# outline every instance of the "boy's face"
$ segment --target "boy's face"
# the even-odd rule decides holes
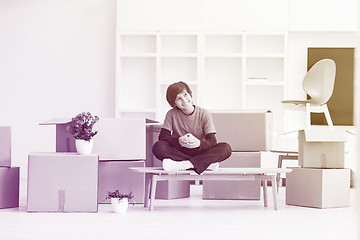
[[[175,102],[176,107],[177,107],[181,110],[186,113],[193,110],[193,104],[191,95],[184,89],[183,91],[179,93],[176,97]]]

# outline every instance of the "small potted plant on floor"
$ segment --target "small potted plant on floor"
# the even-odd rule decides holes
[[[77,152],[80,154],[91,154],[92,149],[93,145],[93,138],[97,133],[97,131],[93,131],[93,125],[99,121],[99,117],[98,116],[94,116],[89,112],[83,112],[72,118],[72,122],[68,125],[67,130],[69,132],[74,136]]]
[[[117,190],[113,192],[108,192],[108,196],[105,198],[111,200],[111,204],[115,213],[124,213],[127,211],[128,207],[129,201],[134,197],[131,192],[127,194],[122,194]]]

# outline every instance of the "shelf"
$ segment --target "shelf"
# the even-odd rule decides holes
[[[207,109],[220,109],[230,111],[231,109],[270,108],[274,113],[277,131],[281,128],[283,112],[281,102],[285,92],[287,78],[285,69],[287,58],[287,34],[279,32],[251,32],[225,31],[204,32],[200,31],[185,31],[177,32],[155,31],[134,34],[128,33],[119,33],[118,37],[120,45],[117,52],[117,100],[117,111],[121,117],[149,117],[160,122],[164,120],[166,112],[171,108],[166,100],[166,89],[172,82],[183,81],[188,83],[193,92],[193,102]]]
[[[197,59],[192,57],[190,58],[186,57],[183,57],[179,58],[161,58],[160,65],[161,71],[160,69],[160,74],[159,78],[161,82],[170,82],[183,81],[187,82],[189,81],[193,81],[198,78],[197,77]]]
[[[194,54],[197,53],[197,35],[193,35],[189,34],[188,35],[180,34],[163,34],[165,35],[161,35],[161,49],[160,47],[161,55],[165,54],[168,55],[190,53]]]
[[[286,84],[284,82],[280,81],[273,81],[263,80],[265,81],[261,80],[248,80],[246,83],[247,86],[278,86],[282,87]]]
[[[265,54],[259,53],[257,54],[247,54],[246,57],[249,58],[285,58],[285,54],[283,53],[273,53]]]
[[[142,54],[137,53],[135,54],[120,54],[119,56],[122,58],[155,58],[157,56],[156,53],[152,53]]]
[[[186,81],[187,84],[190,85],[194,86],[199,85],[199,82],[197,81]],[[173,82],[166,82],[162,81],[158,84],[161,86],[166,86],[166,87],[172,83]]]
[[[196,53],[180,53],[176,54],[161,54],[160,57],[165,58],[194,58],[198,57],[198,54]]]
[[[242,64],[243,62],[241,58],[206,58],[204,65],[204,77],[207,83],[203,86],[204,90],[204,104],[206,108],[219,109],[224,108],[228,109],[235,108],[241,108],[243,103],[242,100],[242,81],[243,71]]]
[[[258,80],[267,80],[267,82],[272,83],[276,83],[283,82],[284,80],[284,59],[282,58],[263,58],[258,57],[254,58],[247,58],[246,61],[246,80],[248,83],[249,79]]]
[[[246,48],[247,54],[251,55],[255,55],[261,54],[259,55],[276,54],[284,54],[285,52],[285,35],[273,34],[249,34],[247,35],[246,36]]]
[[[118,41],[119,53],[122,55],[146,54],[151,53],[155,53],[156,51],[156,35],[143,35],[135,34],[137,35],[132,35],[124,34],[126,35],[122,35],[118,36]]]
[[[239,53],[236,53],[232,54],[205,54],[204,57],[207,58],[242,58],[243,56],[243,54]]]
[[[237,54],[241,54],[243,51],[242,44],[243,46],[243,36],[241,35],[205,35],[204,38],[205,38],[204,49],[205,55],[212,55]]]

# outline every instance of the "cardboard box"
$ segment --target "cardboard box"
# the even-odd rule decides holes
[[[0,167],[0,209],[5,208],[10,208],[19,207],[19,174],[20,168],[18,167]]]
[[[70,153],[31,153],[28,157],[28,171],[27,212],[98,212],[98,207],[97,203],[98,197],[98,155],[81,155]]]
[[[344,164],[345,150],[344,152],[346,138],[344,130],[326,128],[318,127],[313,127],[308,130],[300,130],[298,134],[298,145],[299,157],[298,155],[299,166],[303,167],[318,168],[344,168]]]
[[[157,184],[155,198],[157,199],[161,199],[168,200],[175,199],[186,198],[190,197],[190,181],[182,180],[181,181],[177,180],[170,180],[166,181],[159,181]]]
[[[242,110],[244,111],[214,112],[211,113],[216,130],[216,135],[218,142],[228,142],[234,152],[242,151],[246,152],[257,151],[269,151],[271,147],[272,133],[272,114],[270,111],[262,110]]]
[[[99,162],[99,186],[98,203],[110,203],[110,199],[106,199],[108,192],[118,190],[122,193],[126,194],[132,192],[134,197],[132,200],[136,203],[144,203],[145,185],[145,174],[133,171],[128,168],[131,167],[145,167],[145,160],[135,160],[133,161],[105,161]]]
[[[239,199],[260,200],[260,181],[241,180],[237,181],[227,180],[225,181],[203,181],[203,199]],[[238,167],[242,168],[247,167],[261,167],[261,152],[232,152],[232,155],[226,160],[220,163],[220,167],[224,167],[229,168],[234,167]]]
[[[69,125],[72,119],[71,117],[66,118],[64,117],[62,118],[54,118],[44,122],[40,123],[40,125],[55,125],[56,127],[56,152],[76,152],[75,140],[72,134],[69,133],[66,129]]]
[[[160,181],[157,183],[155,199],[171,199],[186,198],[190,196],[190,181],[184,181],[172,180],[170,181]],[[160,167],[162,166],[162,162],[154,156],[152,152],[152,148],[155,142],[158,141],[158,137],[160,133],[162,125],[153,121],[148,120],[146,138],[146,166],[151,166]],[[149,179],[147,175],[145,182],[148,183]]]
[[[11,165],[11,127],[9,126],[0,126],[0,167],[10,167]]]
[[[293,168],[292,172],[287,174],[286,181],[286,204],[291,205],[308,207],[323,208],[346,207],[350,206],[350,169],[327,169],[305,168]]]
[[[146,130],[145,119],[126,119],[102,118],[94,126],[94,130],[98,130],[98,133],[94,137],[93,153],[99,155],[100,161],[111,160],[131,160],[146,159]],[[76,152],[75,141],[74,137],[65,130],[71,121],[71,118],[55,118],[40,124],[41,125],[56,125],[56,152]]]

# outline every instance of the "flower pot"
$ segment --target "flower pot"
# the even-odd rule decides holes
[[[115,198],[111,198],[111,204],[115,213],[126,213],[128,208],[128,198],[121,198],[123,199]]]
[[[93,147],[93,139],[89,140],[91,141],[87,141],[80,139],[76,139],[76,141],[75,141],[77,153],[81,155],[87,155],[91,154]]]

